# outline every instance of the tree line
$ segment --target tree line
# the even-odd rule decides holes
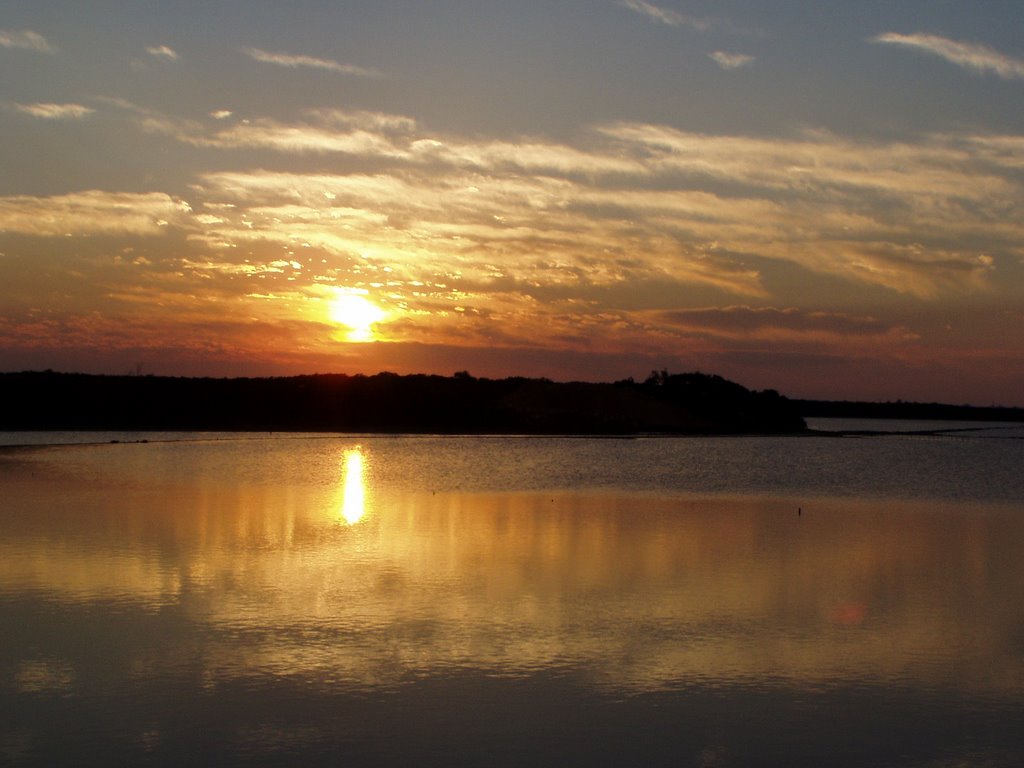
[[[630,379],[609,383],[572,382],[561,383],[541,378],[479,378],[463,371],[450,376],[379,373],[375,375],[318,374],[286,377],[246,378],[194,378],[141,375],[110,376],[45,371],[0,374],[0,429],[316,431],[371,433],[503,434],[718,434],[799,432],[807,429],[796,404],[773,390],[753,391],[721,377],[698,372],[679,374],[657,371],[640,382]]]

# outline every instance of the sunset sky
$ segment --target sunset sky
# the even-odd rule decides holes
[[[708,372],[796,397],[941,401],[1024,406],[1024,8],[1019,0],[867,0],[847,3],[767,0],[460,0],[132,1],[6,0],[0,12],[0,368],[219,376],[378,371],[544,376],[559,380],[613,380],[661,369]]]

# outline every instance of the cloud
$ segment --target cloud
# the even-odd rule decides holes
[[[50,103],[20,104],[14,105],[18,111],[41,119],[56,120],[81,119],[95,111],[94,109],[75,103],[62,104]]]
[[[82,192],[47,197],[21,196],[0,197],[0,231],[4,232],[47,237],[73,235],[126,234],[149,235],[160,233],[170,224],[185,224],[190,217],[191,209],[187,203],[162,193],[119,193],[91,190]]]
[[[1024,136],[1001,135],[972,135],[964,137],[951,136],[946,139],[953,144],[963,142],[969,147],[969,151],[996,167],[1024,169]]]
[[[731,337],[746,338],[752,334],[759,335],[797,332],[804,335],[872,336],[887,335],[895,329],[871,316],[856,316],[840,313],[803,310],[796,308],[756,307],[743,305],[668,311],[659,314],[662,319],[679,327],[702,330]]]
[[[924,135],[911,142],[860,141],[813,129],[785,137],[700,134],[654,124],[620,122],[597,125],[574,142],[561,143],[530,137],[495,140],[429,133],[408,116],[364,111],[314,110],[294,120],[180,120],[113,99],[146,129],[197,146],[227,150],[259,148],[297,155],[332,152],[332,174],[252,170],[205,174],[194,188],[206,211],[191,220],[190,238],[219,253],[271,244],[276,248],[311,248],[344,266],[324,278],[427,283],[448,272],[485,292],[581,299],[596,286],[685,285],[687,295],[777,298],[790,303],[803,300],[792,276],[877,297],[879,290],[929,299],[941,295],[996,290],[1000,269],[1024,260],[1024,196],[1019,170],[1024,166],[1024,136],[964,134]],[[772,294],[770,286],[789,285],[789,294]],[[392,268],[387,278],[372,271]]]
[[[654,22],[675,27],[685,26],[702,32],[708,30],[713,24],[710,20],[688,16],[673,10],[665,8],[640,0],[620,0],[620,5],[628,9],[641,14],[647,17]]]
[[[159,59],[172,62],[177,61],[179,57],[176,51],[165,45],[146,47],[146,52]]]
[[[178,141],[195,146],[228,149],[261,148],[290,153],[333,152],[371,157],[400,156],[404,153],[388,135],[387,129],[416,124],[409,119],[368,112],[345,112],[338,110],[319,110],[308,113],[313,121],[285,123],[267,118],[239,121],[225,128],[218,126],[214,129],[200,121],[176,118],[119,98],[103,98],[105,102],[131,113],[144,131],[171,136]],[[232,116],[231,110],[215,110],[209,116],[219,123]]]
[[[313,68],[353,76],[373,78],[382,77],[382,73],[375,70],[354,65],[340,63],[334,60],[318,58],[305,55],[294,55],[277,52],[270,52],[255,48],[243,48],[242,52],[259,62],[272,64],[288,68]]]
[[[657,219],[685,234],[721,243],[730,250],[795,263],[816,273],[834,275],[857,284],[882,286],[901,293],[930,297],[946,292],[984,289],[993,273],[992,253],[1010,260],[1019,259],[1020,247],[1014,243],[1024,230],[1017,222],[1024,213],[1024,191],[1014,171],[1013,143],[1003,138],[997,145],[1004,155],[994,155],[991,147],[969,151],[968,139],[932,135],[915,144],[856,142],[819,131],[788,139],[688,134],[668,128],[638,124],[616,124],[603,129],[623,140],[646,147],[649,166],[659,169],[657,179],[680,190],[689,188],[722,189],[708,214],[698,214],[702,207],[663,214]],[[638,197],[655,216],[656,206],[673,204],[670,192],[649,189],[621,194],[621,206]]]
[[[921,354],[922,337],[918,330],[907,327],[895,319],[880,319],[867,315],[793,307],[726,305],[648,313],[651,325],[667,334],[675,334],[680,343],[692,346],[702,344],[706,348],[701,358],[717,360],[715,367],[737,365],[742,369],[776,369],[803,364],[806,371],[820,372],[830,359],[869,361],[887,360],[894,361]]]
[[[452,165],[492,170],[517,168],[526,171],[552,171],[557,173],[601,175],[610,174],[645,174],[646,170],[642,163],[630,158],[624,158],[598,152],[592,152],[565,145],[528,140],[518,141],[469,142],[454,140],[423,139],[412,143],[411,147],[415,160],[439,160]]]
[[[1024,79],[1024,60],[1004,54],[981,44],[961,42],[931,34],[915,33],[906,35],[888,31],[871,38],[870,42],[908,47],[931,53],[961,67],[980,73],[992,73],[1004,79]]]
[[[808,131],[794,137],[764,138],[755,136],[698,134],[652,124],[620,122],[598,126],[599,131],[643,151],[647,166],[663,175],[682,173],[695,178],[713,179],[755,188],[808,192],[848,193],[858,189],[908,200],[910,195],[919,195],[924,199],[938,195],[990,202],[1000,196],[1013,193],[1017,185],[1011,178],[976,167],[974,155],[964,153],[961,143],[949,136],[929,136],[913,144],[858,142],[823,131]]]
[[[762,295],[762,272],[781,262],[795,263],[808,272],[922,297],[983,288],[994,271],[994,254],[1018,259],[1024,228],[1019,168],[1024,145],[1014,137],[930,136],[914,144],[858,142],[818,131],[784,139],[696,134],[654,125],[621,122],[597,127],[598,143],[567,145],[532,140],[482,141],[425,135],[396,117],[340,115],[332,127],[258,121],[190,140],[222,147],[263,146],[286,151],[344,151],[377,168],[375,172],[352,174],[212,174],[202,177],[207,200],[251,211],[250,218],[211,228],[211,242],[258,239],[308,242],[336,253],[389,253],[404,265],[424,261],[485,278],[485,263],[527,263],[541,253],[560,254],[553,268],[535,266],[514,273],[523,284],[568,285],[578,281],[604,285],[632,279],[671,280],[716,287],[734,295]]]
[[[231,244],[277,243],[330,254],[334,270],[324,275],[350,284],[354,278],[394,285],[413,304],[441,303],[449,312],[460,299],[448,288],[433,290],[429,284],[458,282],[459,290],[479,295],[475,302],[463,295],[460,302],[477,306],[490,305],[498,294],[518,305],[539,293],[565,298],[579,294],[586,286],[627,284],[635,280],[664,278],[669,260],[679,262],[677,244],[637,240],[636,247],[649,252],[649,260],[638,260],[611,250],[624,239],[616,224],[564,209],[563,201],[574,198],[574,184],[554,180],[489,178],[474,174],[439,177],[431,172],[367,175],[290,174],[256,172],[210,174],[203,177],[202,198],[218,205],[217,217],[203,234],[204,242]],[[696,264],[674,263],[672,280],[719,286],[741,292],[750,275],[722,275],[711,258]],[[671,249],[659,267],[658,252]]]
[[[264,148],[287,153],[339,153],[358,156],[379,157],[401,157],[406,153],[386,136],[374,132],[357,129],[346,131],[340,131],[320,126],[282,123],[267,119],[259,119],[248,122],[242,122],[212,134],[193,135],[179,134],[179,138],[195,145],[225,148]]]
[[[55,53],[57,49],[41,35],[31,30],[18,30],[0,29],[0,47],[7,48],[30,50],[43,53]]]
[[[198,122],[177,120],[125,103],[117,104],[139,115],[141,124],[148,130],[173,136],[178,140],[192,145],[228,149],[262,148],[287,153],[335,153],[368,158],[396,159],[419,164],[442,164],[492,170],[499,169],[546,170],[568,174],[643,174],[646,169],[635,160],[582,150],[568,145],[535,141],[489,141],[475,142],[417,133],[416,120],[405,116],[366,111],[312,110],[305,113],[305,121],[283,122],[265,118],[241,121],[226,128],[211,130]],[[232,114],[225,110],[210,114],[218,121]]]
[[[716,51],[708,55],[721,67],[727,70],[735,70],[749,65],[755,61],[755,57],[750,55],[720,51]]]
[[[386,113],[357,110],[321,109],[319,110],[309,110],[306,114],[326,125],[348,127],[356,127],[371,130],[379,130],[394,133],[411,132],[416,129],[416,121],[410,117]]]

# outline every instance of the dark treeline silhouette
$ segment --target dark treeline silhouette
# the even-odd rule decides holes
[[[1011,422],[1024,422],[1024,408],[993,406],[979,406],[908,402],[900,401],[886,402],[831,401],[813,400],[793,400],[803,417],[866,418],[882,419],[939,421],[950,420]]]
[[[563,383],[527,378],[486,379],[461,372],[453,376],[378,374],[372,376],[328,374],[267,378],[193,378],[72,374],[47,371],[0,374],[0,429],[314,431],[464,434],[719,434],[800,432],[807,429],[794,403],[772,390],[752,391],[718,376],[697,373],[677,374],[654,372],[642,383],[630,379],[613,383]]]

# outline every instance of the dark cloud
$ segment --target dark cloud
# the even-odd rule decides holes
[[[676,310],[658,313],[657,317],[662,321],[683,328],[731,333],[737,333],[775,329],[782,329],[800,332],[824,332],[841,335],[868,336],[882,335],[892,331],[893,327],[871,317],[824,312],[816,312],[790,308],[728,306],[697,309]]]

